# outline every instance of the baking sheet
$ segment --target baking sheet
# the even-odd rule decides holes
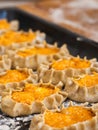
[[[46,40],[50,43],[52,44],[54,41],[58,42],[59,47],[60,46],[64,43],[66,43],[71,54],[75,56],[78,55],[81,57],[87,56],[87,58],[92,58],[96,57],[98,60],[98,44],[95,42],[81,36],[73,33],[66,29],[64,29],[56,25],[45,21],[35,16],[29,14],[25,12],[15,8],[7,8],[5,9],[0,9],[0,19],[5,18],[9,20],[10,21],[15,19],[19,20],[20,24],[20,29],[27,30],[30,28],[34,30],[39,30],[46,33]],[[7,116],[3,113],[0,110],[0,130],[28,130],[30,122],[31,118],[32,120],[33,115],[26,116],[22,117],[10,118],[12,117]],[[67,106],[69,104],[70,100],[68,100],[65,102],[65,106]],[[89,104],[87,105],[92,105],[90,104]]]

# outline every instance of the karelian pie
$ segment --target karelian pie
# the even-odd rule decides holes
[[[98,130],[98,104],[95,106],[94,106],[87,108],[89,107],[79,106],[70,106],[66,108],[62,108],[61,110],[55,110],[49,111],[51,110],[46,110],[41,114],[37,115],[36,114],[33,118],[30,125],[30,129],[28,130]]]
[[[11,60],[8,57],[7,55],[2,55],[2,56],[0,56],[0,73],[1,73],[5,71],[11,69]],[[1,74],[0,75],[1,75]]]
[[[16,20],[12,20],[14,21],[9,22],[5,19],[1,19],[0,22],[0,34],[4,33],[5,32],[10,30],[17,31],[19,28],[19,22]]]
[[[70,56],[70,55],[66,46],[67,45],[64,45],[60,48],[58,48],[56,44],[54,45],[47,44],[46,42],[40,45],[36,44],[38,45],[35,44],[35,46],[27,48],[23,48],[19,50],[13,51],[8,51],[8,54],[9,56],[12,60],[13,67],[14,69],[17,65],[18,66],[22,68],[26,68],[25,67],[29,68],[33,68],[31,69],[36,70],[41,63],[43,63],[48,64],[54,60],[55,60],[66,57]]]
[[[4,72],[0,73],[0,95],[4,95],[8,93],[11,93],[11,91],[16,91],[21,90],[23,89],[23,85],[26,83],[36,83],[38,79],[37,74],[36,74],[30,69],[25,69],[27,68],[21,69],[18,68],[13,70],[8,70]]]
[[[40,81],[45,83],[49,82],[53,84],[57,84],[61,81],[63,83],[65,83],[67,77],[73,77],[73,76],[82,74],[87,73],[91,73],[91,71],[98,71],[98,63],[96,59],[87,60],[85,57],[84,59],[77,57],[68,57],[70,58],[62,59],[61,59],[57,61],[52,62],[50,65],[42,65],[44,64],[40,65],[40,66],[38,70],[39,75],[39,79]]]
[[[32,45],[36,43],[40,44],[45,38],[45,34],[44,33],[40,33],[39,31],[34,32],[31,30],[27,31],[29,32],[19,31],[15,31],[9,30],[11,31],[8,31],[0,35],[0,50],[1,50],[0,54],[2,54],[7,53],[5,52],[9,49],[10,50],[15,50],[20,48],[30,46],[34,46]]]
[[[98,102],[98,73],[94,72],[91,74],[87,74],[76,76],[78,77],[67,78],[65,88],[64,90],[68,93],[68,97],[73,100],[75,101],[82,102]]]
[[[9,95],[5,95],[7,96],[2,97],[1,104],[1,110],[8,115],[12,117],[20,116],[24,115],[28,115],[34,113],[40,113],[42,108],[43,107],[49,109],[54,109],[61,105],[66,98],[67,98],[67,94],[66,93],[61,91],[59,87],[51,85],[52,84],[26,84],[23,90],[22,91],[14,92],[13,92]]]

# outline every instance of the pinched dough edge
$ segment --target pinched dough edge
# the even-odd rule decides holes
[[[32,40],[31,42],[24,42],[20,44],[19,43],[15,43],[15,42],[10,45],[6,46],[1,45],[3,46],[0,46],[0,54],[7,54],[8,50],[13,50],[14,51],[21,48],[26,47],[34,46],[35,44],[39,45],[42,44],[45,39],[45,33],[39,32],[41,31],[37,31],[33,33],[37,34],[35,35],[37,36],[33,39]],[[24,31],[19,31],[20,33],[24,33]],[[29,32],[33,32],[30,28]]]
[[[0,73],[1,73],[7,70],[11,69],[11,63],[12,63],[10,59],[9,59],[7,55],[2,55],[4,56],[0,56]]]
[[[54,128],[46,124],[45,123],[44,118],[45,110],[44,113],[37,115],[35,115],[32,119],[29,130],[97,130],[98,128],[98,104],[95,105],[90,108],[86,108],[92,110],[94,112],[95,116],[91,119],[86,121],[80,122],[77,123],[67,127],[61,128]],[[54,112],[58,111],[59,110],[55,110]],[[64,109],[63,107],[62,109]]]
[[[73,100],[75,101],[82,102],[90,102],[95,103],[93,102],[98,102],[98,84],[92,87],[84,87],[86,86],[81,87],[77,84],[74,82],[73,78],[67,78],[64,90],[65,91],[68,93],[68,97]]]
[[[42,109],[42,108],[47,109],[55,109],[63,103],[67,97],[67,93],[65,92],[60,91],[56,93],[49,96],[43,99],[45,100],[41,101],[36,101],[32,102],[32,104],[30,105],[25,103],[21,103],[17,102],[11,98],[11,94],[9,95],[5,95],[7,96],[2,97],[1,102],[1,110],[8,115],[12,117],[20,116],[25,115],[27,115],[35,113],[40,113]],[[54,87],[53,85],[52,87]]]
[[[49,65],[41,64],[38,69],[38,73],[40,82],[41,82],[45,83],[50,82],[50,83],[55,85],[59,83],[60,81],[64,84],[66,83],[66,79],[69,77],[71,77],[83,74],[88,74],[94,71],[97,72],[98,72],[98,63],[96,59],[95,58],[90,60],[89,60],[91,64],[91,65],[90,67],[85,69],[86,68],[82,69],[77,69],[71,68],[63,70],[56,70],[52,68],[51,69],[51,64]],[[67,58],[69,59],[72,57]]]
[[[16,68],[14,67],[18,66],[22,68],[26,68],[24,67],[31,68],[34,70],[37,70],[38,66],[42,63],[48,64],[54,60],[55,60],[66,57],[70,55],[66,46],[67,45],[63,45],[60,49],[58,53],[49,55],[43,55],[37,54],[26,57],[24,57],[17,55],[17,50],[16,52],[14,51],[9,51],[8,54],[10,58],[12,58],[13,67]],[[51,48],[58,48],[57,45],[52,45],[45,43],[47,44],[36,45],[36,44],[32,47],[36,47],[36,46],[40,48],[48,47]],[[22,48],[23,51],[25,48]]]
[[[0,34],[5,33],[5,32],[10,30],[17,31],[18,31],[19,27],[19,21],[17,20],[12,20],[10,23],[9,21],[10,27],[9,29],[0,29]]]
[[[38,77],[36,73],[34,73],[31,69],[23,68],[25,69],[19,68],[18,67],[15,69],[23,72],[26,72],[28,75],[29,76],[25,79],[19,82],[12,82],[5,84],[0,84],[0,95],[3,96],[12,92],[13,91],[19,91],[23,89],[24,85],[24,84],[29,83],[37,83],[38,79]],[[2,76],[2,75],[6,74],[6,72],[2,72],[0,75]]]

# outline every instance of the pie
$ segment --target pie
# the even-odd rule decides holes
[[[39,31],[34,32],[31,30],[27,31],[29,32],[19,31],[15,31],[12,30],[8,31],[0,35],[0,46],[1,52],[4,51],[3,53],[7,53],[6,52],[8,49],[11,50],[29,46],[33,46],[33,44],[38,43],[38,44],[42,42],[45,38],[45,34],[44,33],[40,33]]]
[[[73,100],[80,102],[98,102],[98,73],[94,72],[91,74],[86,74],[71,78],[68,78],[66,81],[65,90],[68,94],[68,97]]]
[[[12,20],[14,21],[9,22],[5,19],[1,19],[3,20],[0,20],[0,34],[4,33],[5,32],[10,30],[17,31],[19,27],[19,22],[16,20]]]
[[[7,70],[11,69],[11,61],[8,57],[7,55],[3,55],[1,56],[0,57],[0,73],[1,73]]]
[[[66,108],[64,108],[60,110],[56,110],[52,111],[48,110],[45,110],[44,113],[37,115],[34,116],[31,122],[30,126],[30,130],[97,130],[98,128],[98,110],[97,112],[96,109],[97,106],[97,111],[98,109],[98,104],[96,106],[89,108],[82,106],[70,106]]]
[[[60,59],[61,58],[70,56],[70,55],[67,49],[66,45],[64,45],[60,48],[57,47],[57,45],[50,45],[46,43],[43,44],[42,43],[40,47],[40,44],[39,46],[35,44],[35,46],[26,48],[22,48],[22,49],[15,51],[17,52],[13,51],[9,51],[8,54],[11,59],[12,59],[13,63],[13,67],[16,68],[16,66],[18,66],[22,68],[28,67],[26,68],[32,68],[33,70],[37,70],[38,66],[42,63],[48,64],[54,60]]]
[[[8,115],[14,117],[19,116],[26,115],[34,113],[38,113],[41,112],[42,107],[49,109],[54,109],[61,105],[63,101],[67,98],[67,94],[66,93],[61,91],[59,87],[51,85],[52,84],[26,84],[23,90],[21,91],[13,92],[10,94],[3,97],[1,101],[1,110]]]
[[[19,68],[12,70],[8,70],[3,73],[0,74],[0,95],[4,95],[11,92],[12,91],[17,91],[22,89],[25,83],[36,83],[38,79],[36,74],[35,73],[34,74],[32,70],[28,69],[20,69]]]
[[[61,82],[65,84],[67,77],[72,77],[78,75],[84,74],[87,73],[91,73],[93,71],[98,71],[97,67],[98,63],[96,59],[94,59],[88,60],[84,58],[84,59],[77,57],[71,57],[67,58],[64,58],[57,61],[53,61],[50,65],[40,65],[38,70],[39,76],[40,81],[45,83],[50,82],[53,84],[59,84],[57,83]]]

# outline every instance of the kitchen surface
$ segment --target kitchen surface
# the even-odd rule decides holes
[[[33,14],[41,17],[49,21],[51,21],[55,23],[60,25],[61,26],[71,30],[74,32],[78,33],[87,37],[94,40],[94,41],[98,41],[98,0],[69,0],[40,0],[36,2],[24,5],[21,5],[20,8],[29,12]]]
[[[48,21],[50,21],[68,29],[79,34],[91,39],[98,42],[98,0],[69,0],[71,1],[65,0],[33,0],[31,1],[18,1],[2,2],[0,3],[0,7],[4,7],[15,6],[30,13],[40,17]]]

